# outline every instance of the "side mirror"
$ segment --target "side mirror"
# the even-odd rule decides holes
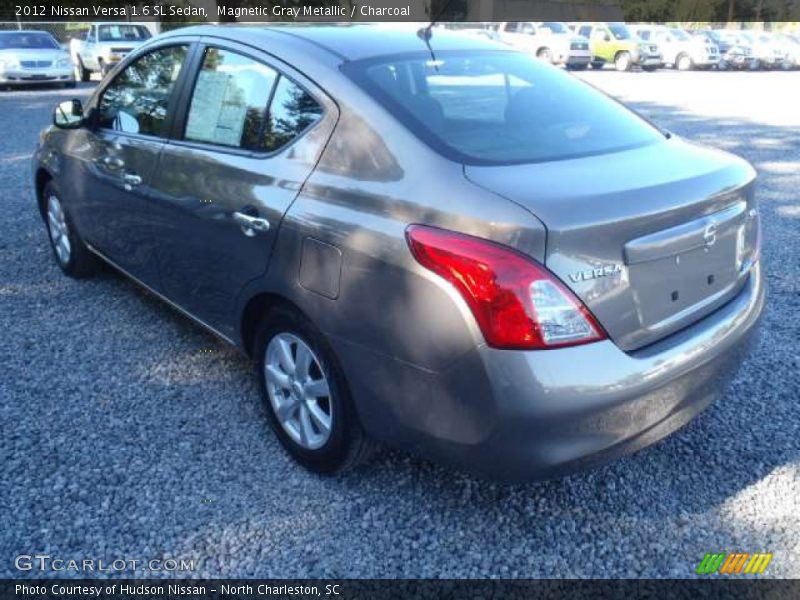
[[[83,123],[83,108],[80,99],[73,99],[60,103],[55,107],[53,117],[53,123],[56,127],[64,129],[78,129]]]
[[[611,41],[611,36],[607,33],[605,33],[603,37],[604,41],[608,42]]]

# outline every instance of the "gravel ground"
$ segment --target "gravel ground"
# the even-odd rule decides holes
[[[111,271],[83,283],[64,278],[54,263],[29,190],[29,155],[54,103],[75,94],[67,90],[4,93],[0,102],[0,180],[4,185],[0,251],[0,411],[5,426],[0,442],[0,576],[18,576],[14,556],[42,552],[63,558],[144,559],[171,557],[198,560],[197,576],[428,577],[690,577],[704,553],[712,551],[774,551],[769,576],[800,577],[800,396],[797,319],[800,314],[800,112],[792,99],[800,88],[800,73],[618,73],[607,71],[580,75],[627,102],[676,133],[741,154],[758,167],[770,295],[760,344],[725,397],[683,430],[657,445],[602,469],[553,481],[514,487],[483,482],[403,454],[385,451],[362,469],[339,479],[321,479],[304,472],[289,460],[265,426],[256,383],[246,360]]]

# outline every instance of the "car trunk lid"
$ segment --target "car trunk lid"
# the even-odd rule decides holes
[[[588,307],[618,346],[627,351],[643,347],[705,316],[732,298],[744,283],[757,251],[758,222],[752,183],[756,172],[744,161],[715,150],[696,146],[675,138],[632,150],[567,160],[508,166],[465,166],[465,175],[471,181],[527,208],[547,226],[546,264]]]

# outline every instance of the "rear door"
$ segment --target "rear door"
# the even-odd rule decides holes
[[[87,241],[118,265],[142,281],[152,285],[157,280],[152,241],[149,229],[149,209],[150,185],[169,127],[176,100],[175,92],[190,50],[190,42],[174,42],[150,50],[125,67],[99,94],[93,107],[93,125],[85,131],[83,143],[75,145],[74,151],[80,171],[74,185],[85,182],[74,194],[80,198],[80,217]]]
[[[202,47],[192,67],[192,80],[180,102],[183,110],[163,151],[153,183],[153,217],[163,289],[170,298],[192,314],[226,335],[235,335],[232,316],[237,295],[247,283],[266,272],[274,240],[284,214],[313,170],[339,116],[334,103],[313,83],[278,60],[248,46],[215,40]]]

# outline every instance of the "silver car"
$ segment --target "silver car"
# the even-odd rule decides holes
[[[33,84],[56,83],[69,87],[75,87],[76,83],[74,78],[72,65],[69,55],[48,31],[20,30],[18,31],[0,31],[0,87],[9,86],[13,87]]]
[[[303,465],[317,472],[336,473],[361,461],[376,440],[493,478],[520,481],[591,465],[649,445],[680,428],[723,393],[746,351],[764,304],[754,168],[739,158],[670,135],[560,69],[490,40],[447,32],[360,25],[345,27],[191,27],[157,37],[132,53],[83,106],[78,100],[59,105],[32,162],[36,201],[49,233],[56,262],[69,276],[89,275],[100,260],[120,270],[253,359],[262,386],[268,420],[284,447]]]

